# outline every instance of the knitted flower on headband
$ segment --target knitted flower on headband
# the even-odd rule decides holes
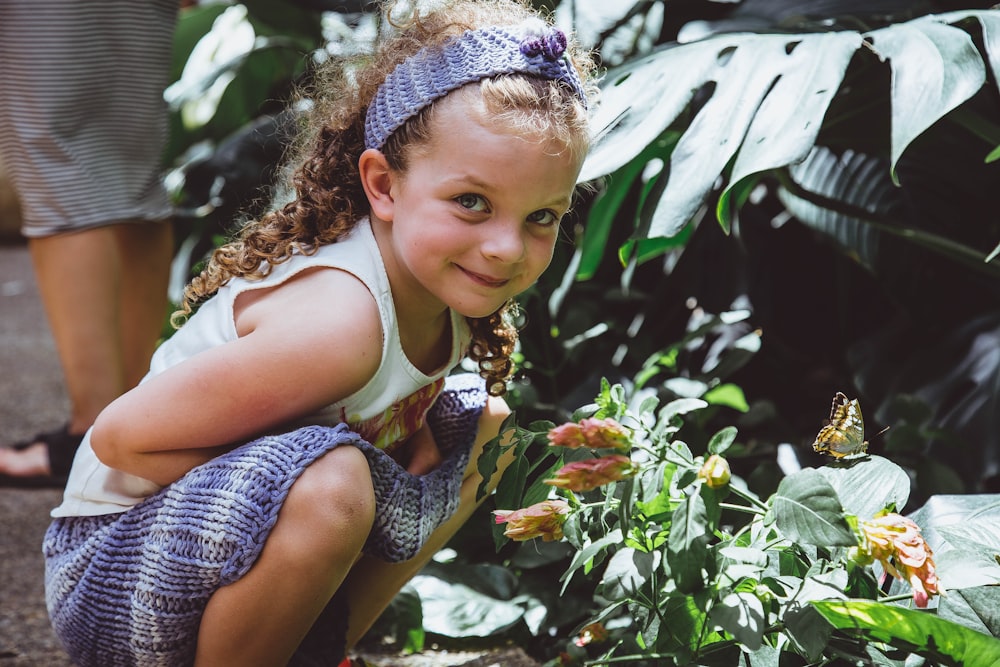
[[[522,24],[525,35],[521,43],[521,52],[528,57],[542,56],[548,60],[555,60],[562,56],[566,49],[568,44],[566,36],[560,29],[550,28],[539,19],[531,19]]]
[[[587,101],[579,75],[565,54],[568,42],[564,33],[539,19],[531,19],[519,25],[503,27],[497,26],[468,31],[439,47],[423,49],[401,63],[386,77],[368,108],[366,119],[366,147],[380,149],[392,133],[433,101],[464,85],[503,74],[524,73],[564,83],[571,88],[586,107]]]

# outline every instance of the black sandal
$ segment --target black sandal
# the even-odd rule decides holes
[[[83,434],[70,434],[67,425],[56,431],[40,433],[30,439],[9,445],[11,449],[22,451],[37,443],[42,443],[46,445],[49,461],[50,473],[46,475],[17,476],[0,473],[0,487],[19,488],[64,488],[77,450],[83,438]]]

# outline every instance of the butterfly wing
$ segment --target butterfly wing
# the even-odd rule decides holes
[[[837,458],[858,455],[866,453],[868,443],[864,439],[864,424],[859,402],[856,398],[849,400],[843,393],[839,392],[834,397],[829,421],[819,432],[813,444],[814,451],[828,454]]]

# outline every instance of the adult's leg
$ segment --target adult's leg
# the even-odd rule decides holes
[[[360,554],[374,520],[375,501],[367,459],[356,447],[344,446],[330,451],[307,468],[292,486],[258,560],[241,579],[216,591],[208,603],[200,625],[195,665],[199,667],[261,667],[286,664],[329,601]]]
[[[39,286],[59,355],[71,404],[67,433],[80,436],[106,404],[141,378],[163,322],[170,254],[169,225],[117,223],[134,218],[146,220],[169,216],[170,202],[159,178],[161,151],[168,131],[162,92],[168,80],[173,30],[177,12],[176,0],[77,2],[70,0],[47,0],[43,12],[33,0],[5,1],[0,22],[0,90],[0,151],[9,152],[7,165],[19,196]],[[25,448],[0,450],[0,475],[22,477],[46,476],[53,461],[68,465],[77,439],[53,433],[45,435],[54,452],[42,441]]]
[[[166,317],[167,307],[167,284],[172,251],[172,227],[166,223],[124,223],[30,239],[29,244],[39,288],[60,361],[70,402],[69,433],[83,435],[104,407],[139,381],[145,373]],[[15,476],[47,475],[51,472],[50,455],[72,457],[72,452],[49,452],[43,442],[20,450],[0,449],[0,472]]]
[[[365,555],[351,570],[344,583],[348,601],[349,621],[347,636],[347,648],[354,646],[382,613],[406,582],[419,572],[471,516],[482,501],[476,501],[476,493],[482,479],[477,470],[477,462],[486,443],[497,435],[504,419],[511,411],[502,399],[490,396],[479,420],[477,434],[460,490],[460,505],[455,514],[433,532],[426,543],[414,558],[400,563],[388,563]],[[501,474],[513,460],[512,450],[498,460],[497,471],[490,480],[490,491],[496,485]]]
[[[148,371],[150,359],[163,330],[168,312],[168,283],[173,251],[173,229],[171,223],[157,223],[116,225],[112,227],[117,241],[119,262],[121,269],[118,292],[119,306],[118,331],[121,342],[120,361],[126,391],[136,385]]]

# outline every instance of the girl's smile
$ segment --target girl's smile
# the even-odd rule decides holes
[[[525,135],[486,119],[490,118],[473,87],[441,99],[431,114],[431,141],[411,149],[403,172],[391,170],[377,150],[365,153],[382,171],[370,189],[373,223],[399,310],[407,310],[422,319],[438,317],[448,306],[466,317],[485,317],[533,284],[549,264],[559,229],[559,221],[569,208],[582,160],[582,153],[540,136]]]

